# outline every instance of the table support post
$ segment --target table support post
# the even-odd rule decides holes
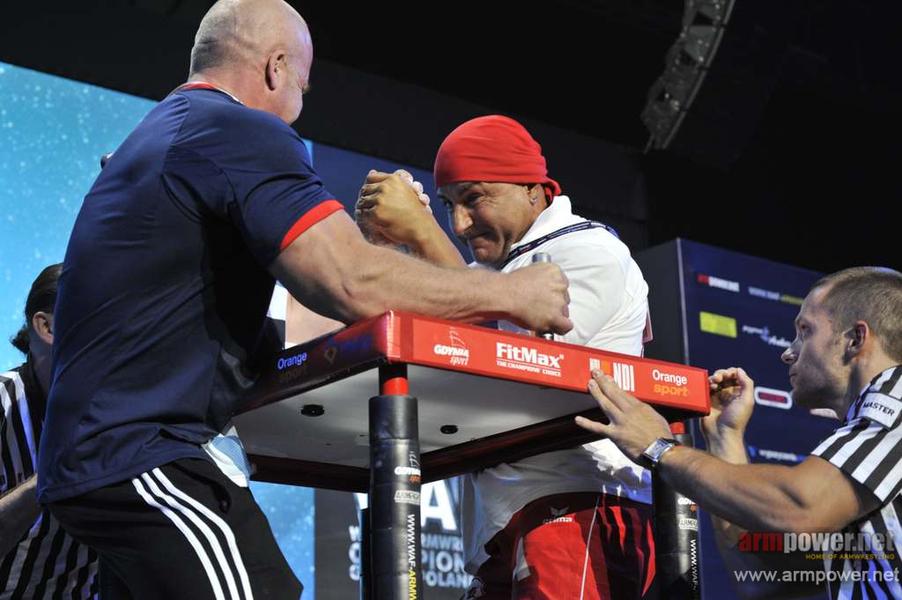
[[[417,415],[417,399],[407,394],[408,389],[405,365],[388,365],[380,368],[380,385],[382,394],[371,398],[369,404],[370,474],[370,514],[372,583],[370,587],[375,598],[390,600],[419,600],[422,596],[420,533],[420,489],[421,485],[420,458]]]
[[[655,521],[656,574],[659,584],[660,597],[677,600],[699,600],[701,596],[699,521],[698,509],[694,502],[681,494],[663,481],[659,474],[653,473],[653,490]],[[691,434],[686,432],[684,423],[671,423],[671,430],[674,438],[684,445],[693,446]]]

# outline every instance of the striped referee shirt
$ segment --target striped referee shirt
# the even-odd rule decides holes
[[[8,554],[0,557],[0,600],[37,599],[77,599],[94,598],[97,594],[97,557],[93,551],[71,538],[45,508],[30,529]],[[36,454],[42,427],[45,400],[30,367],[27,363],[16,369],[0,374],[0,476],[0,496],[24,482],[35,472]]]
[[[870,491],[879,501],[879,508],[846,527],[843,534],[856,534],[853,539],[866,540],[867,548],[856,548],[843,552],[825,552],[825,564],[832,599],[902,599],[902,586],[898,580],[902,570],[902,526],[899,521],[902,517],[902,384],[902,364],[880,373],[850,407],[842,426],[811,453],[827,460]]]

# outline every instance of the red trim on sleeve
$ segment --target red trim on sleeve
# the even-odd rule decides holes
[[[344,209],[343,205],[335,199],[329,199],[320,203],[300,217],[288,231],[283,238],[280,247],[280,251],[285,249],[299,236],[311,227],[326,217],[337,211]]]

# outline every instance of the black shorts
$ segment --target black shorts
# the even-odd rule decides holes
[[[133,479],[50,504],[50,511],[75,539],[94,548],[102,558],[103,577],[118,579],[115,585],[105,582],[103,588],[121,590],[121,594],[138,599],[244,600],[269,598],[297,600],[303,588],[291,570],[275,541],[267,520],[248,489],[235,485],[213,463],[200,459],[183,459],[146,472]]]

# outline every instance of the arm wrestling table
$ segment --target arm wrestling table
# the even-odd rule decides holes
[[[572,423],[575,413],[597,419],[604,417],[586,388],[592,368],[611,375],[621,387],[653,405],[673,423],[709,412],[707,373],[702,369],[597,350],[523,335],[398,312],[390,312],[283,351],[270,361],[235,421],[259,480],[370,493],[371,521],[371,589],[376,599],[420,598],[419,565],[419,493],[421,481],[432,481],[558,449],[579,445],[598,438]]]

